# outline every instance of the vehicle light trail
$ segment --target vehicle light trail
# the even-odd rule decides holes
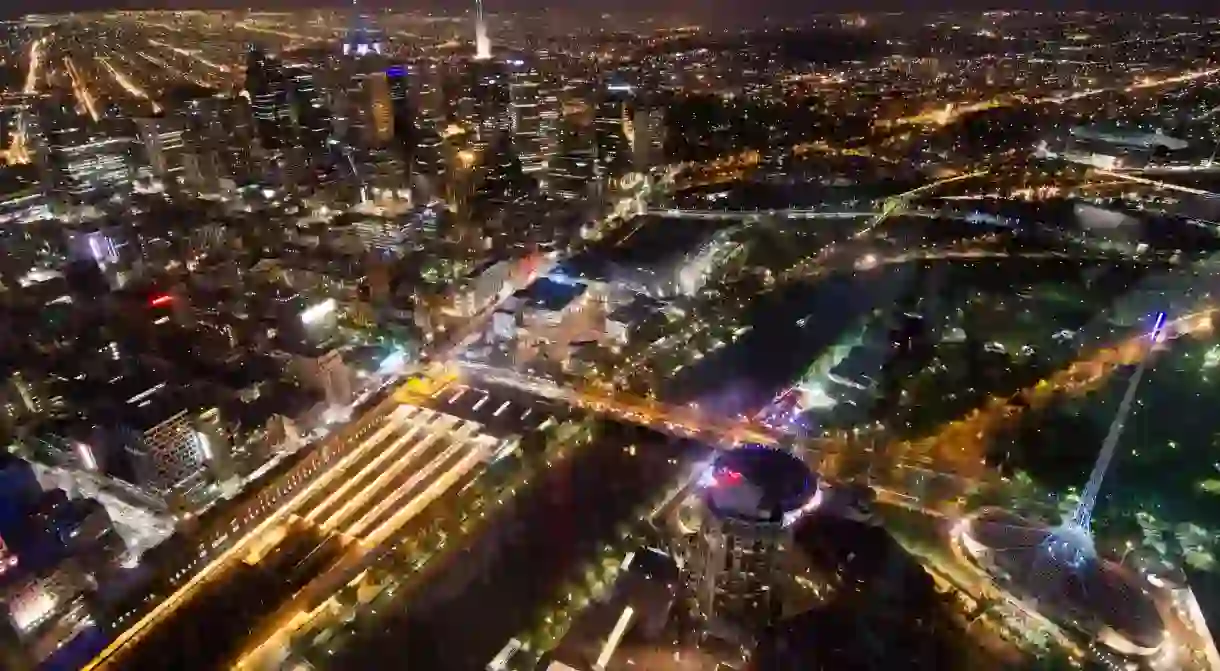
[[[1220,194],[1200,189],[1173,184],[1122,173],[1114,172],[1098,168],[1093,168],[1094,172],[1103,175],[1127,181],[1190,194],[1211,197],[1220,197]]]
[[[18,125],[17,130],[8,149],[5,153],[5,158],[8,165],[28,164],[31,160],[27,147],[27,122],[24,112],[18,118]]]
[[[150,97],[145,90],[141,88],[132,81],[124,74],[115,68],[106,57],[96,58],[109,72],[114,80],[128,93],[136,98],[151,101],[154,113],[161,111],[160,106],[154,101]]]
[[[92,95],[88,90],[74,63],[70,57],[64,57],[65,66],[71,80],[74,94],[77,99],[84,107],[95,122],[101,118]]]
[[[207,86],[207,83],[196,77],[189,74],[161,59],[143,52],[137,52],[137,55],[149,62],[174,74],[181,78],[201,86]]]
[[[911,125],[940,126],[947,126],[967,114],[1004,107],[1010,107],[1020,104],[1061,104],[1105,93],[1129,93],[1144,89],[1184,83],[1220,74],[1220,67],[1207,70],[1191,72],[1162,79],[1142,79],[1125,87],[1113,87],[1089,89],[1068,94],[1029,99],[1013,96],[1002,96],[969,104],[949,103],[940,109],[893,120],[877,122],[877,126],[881,128]]]
[[[198,50],[185,49],[177,46],[154,39],[150,39],[148,43],[164,48],[180,55],[183,55],[191,58],[206,66],[223,73],[228,73],[231,71],[229,67],[213,62],[201,56]]]
[[[1092,89],[1063,96],[1054,96],[1033,100],[1032,103],[1048,103],[1059,104],[1107,92],[1117,92],[1128,93],[1143,89],[1189,82],[1215,75],[1220,73],[1220,67],[1207,70],[1185,73],[1181,75],[1162,79],[1143,79],[1126,87],[1120,88],[1112,88]]]

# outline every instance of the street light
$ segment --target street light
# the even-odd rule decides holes
[[[1120,567],[1124,564],[1128,554],[1134,549],[1134,543],[1129,540],[1126,543],[1126,548],[1120,558],[1119,563]]]

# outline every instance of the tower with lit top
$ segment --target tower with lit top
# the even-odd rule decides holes
[[[476,0],[476,12],[475,35],[476,54],[475,58],[479,60],[487,60],[491,58],[491,44],[486,25],[482,0]]]
[[[782,604],[784,577],[783,558],[791,540],[793,523],[820,504],[822,496],[818,478],[800,458],[784,450],[752,445],[721,453],[702,475],[693,494],[679,509],[677,524],[680,535],[675,552],[686,576],[686,599],[692,614],[701,622],[703,635],[748,645],[757,633],[777,621]]]

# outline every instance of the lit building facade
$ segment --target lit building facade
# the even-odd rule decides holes
[[[546,167],[546,151],[543,134],[541,112],[542,78],[537,66],[532,62],[521,60],[515,60],[508,63],[510,68],[511,122],[513,145],[524,172],[528,174],[541,172]]]
[[[687,578],[687,601],[691,611],[704,625],[703,634],[745,644],[759,630],[775,622],[780,614],[786,576],[782,559],[790,542],[792,522],[821,502],[817,478],[800,459],[785,451],[761,446],[747,446],[719,455],[700,480],[695,494],[679,509],[677,525],[681,534],[676,549]]]

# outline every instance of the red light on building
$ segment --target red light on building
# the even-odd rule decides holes
[[[742,481],[743,476],[740,472],[725,468],[720,470],[717,475],[716,480],[718,485],[729,485],[736,484]]]
[[[161,307],[169,304],[173,302],[173,297],[167,294],[163,294],[155,297],[150,301],[150,306],[157,307]]]

